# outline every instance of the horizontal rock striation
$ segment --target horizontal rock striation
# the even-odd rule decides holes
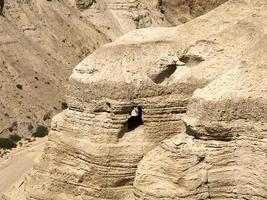
[[[267,106],[266,102],[267,92],[267,81],[266,77],[267,73],[267,68],[266,63],[267,59],[266,38],[266,34],[262,39],[247,52],[242,58],[240,64],[211,83],[203,89],[198,89],[194,94],[188,107],[188,111],[184,120],[186,125],[186,131],[179,135],[167,140],[146,155],[139,165],[134,184],[135,188],[135,199],[254,199],[261,200],[266,199],[267,193],[267,177],[266,156],[267,148],[266,144],[267,112]]]
[[[76,194],[82,198],[95,199],[99,198],[112,199],[126,199],[130,196],[138,162],[142,159],[144,153],[151,149],[155,144],[169,136],[173,135],[178,127],[183,128],[183,124],[179,118],[179,114],[176,108],[165,106],[166,112],[162,108],[161,111],[165,117],[156,115],[157,111],[155,107],[152,109],[148,103],[139,104],[142,109],[142,123],[135,122],[134,116],[130,117],[131,112],[135,105],[133,104],[112,101],[102,102],[107,108],[102,108],[98,110],[88,108],[82,111],[72,107],[64,113],[64,117],[56,122],[51,133],[50,142],[45,152],[43,159],[33,172],[34,178],[26,182],[27,198],[40,199],[47,199],[47,195],[52,199],[66,199],[75,198]],[[44,185],[35,184],[38,180],[43,180]],[[173,109],[177,113],[171,113]],[[166,121],[173,121],[167,124]],[[161,137],[157,133],[161,133]],[[131,125],[131,118],[133,123]]]
[[[3,16],[0,16],[0,94],[2,97],[0,100],[0,137],[5,137],[12,133],[16,133],[24,135],[32,133],[39,124],[49,126],[52,116],[60,111],[67,106],[64,98],[65,90],[65,86],[72,69],[76,65],[86,56],[91,53],[100,46],[117,38],[123,34],[133,29],[155,26],[169,26],[176,25],[170,23],[164,19],[164,14],[160,12],[157,1],[129,0],[69,0],[53,1],[49,0],[45,1],[41,0],[4,0]]]
[[[77,199],[112,199],[116,200],[145,199],[183,199],[234,198],[243,192],[234,189],[245,184],[230,181],[234,176],[231,166],[243,168],[242,151],[232,151],[237,148],[235,139],[237,135],[228,138],[224,136],[225,130],[216,124],[218,120],[214,118],[220,109],[215,102],[197,103],[203,100],[195,95],[191,101],[185,127],[183,120],[187,111],[187,106],[194,91],[205,86],[229,70],[233,70],[236,75],[233,79],[243,75],[234,69],[241,59],[247,58],[244,54],[263,41],[266,33],[266,2],[244,0],[240,1],[229,1],[211,12],[176,28],[156,28],[136,30],[129,32],[114,42],[103,46],[90,55],[73,70],[67,94],[69,108],[54,118],[48,144],[42,159],[26,178],[19,188],[15,188],[6,198],[11,199],[43,200],[52,199],[62,200]],[[206,112],[212,113],[206,115],[209,126],[206,135],[199,131],[202,126],[202,113]],[[265,72],[264,70],[259,78],[251,81],[252,91],[260,84]],[[221,95],[227,103],[221,111],[222,115],[227,114],[222,111],[233,107],[227,95]],[[239,94],[243,94],[241,90],[229,80],[229,85]],[[253,197],[261,198],[260,192],[248,193]],[[223,92],[221,88],[227,81],[222,81],[217,92]],[[230,121],[225,120],[226,126],[232,126]],[[264,134],[263,129],[257,132],[259,136]],[[242,124],[240,130],[249,131]],[[253,154],[248,149],[247,153],[253,158]],[[234,129],[229,129],[229,137],[231,132],[235,133]],[[264,57],[264,53],[259,53],[258,57]],[[264,161],[261,153],[258,159]],[[259,175],[266,175],[263,170]],[[252,58],[249,65],[253,66]],[[209,105],[211,110],[205,110]],[[217,172],[224,171],[226,175]],[[236,114],[238,119],[242,115]],[[258,181],[252,177],[251,181]],[[239,103],[241,110],[243,104]]]
[[[40,199],[46,199],[48,194],[51,199],[66,199],[75,198],[76,194],[82,198],[93,199],[101,198],[104,199],[129,199],[132,192],[132,186],[138,162],[142,159],[143,155],[163,139],[173,136],[177,130],[177,128],[183,130],[184,126],[180,119],[185,110],[187,99],[182,99],[177,102],[178,96],[172,95],[167,95],[163,98],[155,98],[121,99],[113,99],[103,98],[95,100],[82,98],[86,102],[78,103],[77,96],[69,97],[69,101],[70,108],[59,116],[52,128],[49,144],[42,160],[32,173],[35,178],[31,179],[26,183],[25,188],[27,192],[27,198]],[[41,180],[45,184],[42,186],[35,183]],[[94,96],[89,95],[90,99]],[[102,90],[98,90],[100,94]]]

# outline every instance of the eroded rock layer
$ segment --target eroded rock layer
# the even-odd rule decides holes
[[[167,21],[163,10],[166,4],[159,6],[159,1],[134,0],[59,0],[50,0],[46,1],[40,0],[0,0],[4,3],[3,14],[0,18],[0,98],[0,137],[7,136],[12,133],[23,134],[31,134],[35,129],[38,124],[49,126],[52,116],[67,107],[64,96],[68,78],[74,66],[100,46],[115,39],[125,33],[134,29],[155,26],[173,26],[181,22],[174,23]],[[183,9],[187,14],[188,6],[184,6],[185,2],[174,6],[181,11],[170,14],[169,18],[174,20],[178,16],[183,15]],[[210,0],[204,4],[193,4],[202,7],[212,2],[211,6],[207,9],[203,13],[219,5],[222,1],[214,3],[214,0]]]
[[[267,34],[243,57],[241,63],[203,89],[197,90],[194,94],[188,107],[188,111],[185,120],[187,128],[185,132],[165,141],[146,155],[139,165],[135,181],[135,199],[256,199],[266,199],[267,193],[267,176],[266,155],[267,147],[266,143],[267,135],[266,129],[267,125],[267,106],[266,102],[267,92],[266,88],[267,84],[267,48]]]
[[[254,187],[254,181],[259,182],[259,188],[252,191],[248,196],[262,198],[265,179],[258,179],[257,175],[266,176],[265,168],[261,171],[257,172],[252,165],[246,165],[241,154],[246,150],[245,143],[237,146],[238,137],[242,138],[255,130],[260,138],[257,142],[260,154],[258,158],[264,162],[264,129],[251,129],[241,123],[232,123],[233,116],[242,119],[242,115],[238,111],[230,115],[227,111],[237,105],[241,111],[245,105],[238,99],[237,104],[233,104],[232,99],[228,100],[229,93],[221,94],[225,99],[221,109],[215,100],[205,102],[206,95],[200,98],[195,94],[190,104],[185,127],[183,121],[188,103],[194,91],[205,86],[225,72],[227,77],[233,77],[229,83],[229,91],[237,91],[239,95],[251,90],[264,96],[265,69],[261,75],[243,82],[252,85],[247,91],[247,85],[235,87],[234,80],[245,73],[246,69],[234,68],[243,60],[247,60],[249,66],[256,70],[267,60],[263,59],[253,65],[251,55],[264,57],[266,49],[263,42],[266,36],[266,2],[245,0],[237,1],[232,0],[224,4],[213,11],[186,24],[173,28],[154,28],[131,31],[114,42],[101,47],[89,56],[75,68],[70,78],[70,85],[67,96],[69,108],[54,118],[48,144],[41,161],[30,173],[18,188],[14,188],[10,195],[6,195],[6,199],[34,200],[55,199],[59,200],[80,199],[112,199],[120,200],[143,199],[196,199],[223,198],[234,199],[246,195],[240,187]],[[237,178],[232,183],[233,173],[238,167],[242,168],[241,173],[254,172],[256,176],[239,183]],[[266,114],[265,103],[254,104],[262,108],[253,115],[260,120],[261,127],[265,126]],[[224,92],[220,89],[227,81],[214,81],[211,85],[218,83],[218,92]],[[265,49],[257,54],[249,54],[256,49]],[[229,114],[229,119],[223,120],[221,125],[216,124]],[[207,128],[201,124],[205,119],[202,115],[206,116]],[[246,152],[253,158],[254,153],[249,150]],[[229,128],[223,128],[224,122]],[[213,93],[206,96],[211,98]],[[246,171],[246,167],[253,171]],[[241,134],[232,134],[236,131]]]

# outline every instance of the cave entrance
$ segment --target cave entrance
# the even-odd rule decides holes
[[[130,118],[129,116],[127,120],[123,125],[123,126],[118,134],[118,138],[120,139],[120,138],[124,137],[124,135],[131,131],[135,130],[137,128],[142,125],[143,125],[142,112],[142,108],[138,106],[134,107],[130,113]]]
[[[136,129],[138,126],[143,125],[142,113],[142,109],[139,105],[138,107],[134,107],[132,111],[131,110],[131,115],[127,122],[128,130],[129,131]]]

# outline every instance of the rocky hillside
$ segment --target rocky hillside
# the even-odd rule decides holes
[[[171,26],[185,22],[196,16],[204,13],[223,2],[212,0],[199,2],[193,1],[189,3],[185,1],[178,4],[172,1],[112,0],[113,1],[99,0],[96,1],[88,0],[5,0],[4,9],[4,16],[0,16],[0,128],[0,138],[11,133],[27,134],[33,131],[37,124],[42,124],[49,125],[52,116],[67,107],[64,96],[68,78],[74,66],[100,46],[115,39],[119,36],[133,29],[154,26]]]
[[[230,0],[212,11],[185,24],[176,27],[152,28],[131,31],[113,42],[99,48],[75,67],[70,78],[70,85],[67,92],[67,101],[70,107],[54,117],[47,147],[39,164],[2,199],[9,200],[40,200],[55,199],[59,200],[82,199],[128,200],[213,199],[249,199],[264,200],[267,195],[266,135],[267,125],[267,68],[266,64],[267,52],[266,36],[267,14],[267,2],[260,0]]]
[[[74,65],[95,49],[108,41],[108,37],[102,33],[97,31],[94,25],[83,19],[82,15],[73,8],[62,2],[56,1],[15,1],[11,0],[5,2],[4,17],[0,17],[0,74],[0,91],[1,95],[0,102],[0,133],[3,134],[10,132],[26,133],[31,131],[37,123],[44,123],[48,124],[53,114],[60,111],[65,106],[64,93],[68,78]]]

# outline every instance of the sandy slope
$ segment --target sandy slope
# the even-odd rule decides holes
[[[10,134],[8,132],[16,132],[20,134],[31,132],[38,123],[44,124],[48,125],[53,114],[60,111],[64,100],[64,92],[69,75],[76,64],[84,57],[95,49],[108,41],[107,37],[102,33],[97,31],[95,27],[90,22],[83,18],[80,12],[61,1],[43,1],[37,0],[24,2],[7,0],[5,4],[5,17],[0,16],[0,119],[0,135]]]
[[[1,176],[0,183],[0,193],[1,193],[7,190],[13,184],[19,180],[27,170],[29,170],[40,157],[43,151],[47,138],[41,138],[43,139],[38,139],[27,147],[23,147],[16,149],[8,155],[8,158],[4,160],[0,160],[0,178]],[[21,182],[17,183],[21,185]]]

